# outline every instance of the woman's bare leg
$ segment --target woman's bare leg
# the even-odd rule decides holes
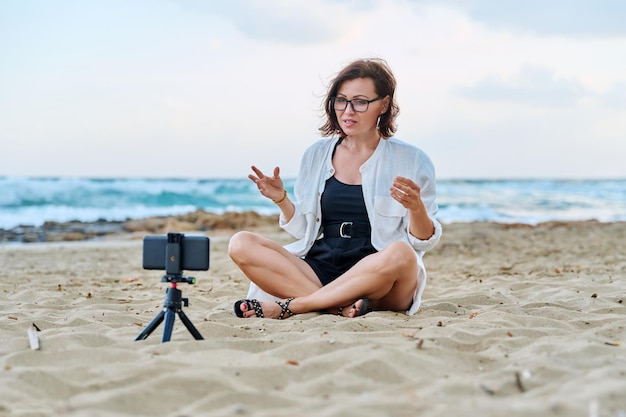
[[[366,257],[360,261],[348,271],[329,284],[322,287],[320,283],[312,292],[312,286],[303,287],[299,279],[294,287],[299,288],[298,295],[281,290],[279,297],[296,297],[290,304],[289,308],[295,313],[302,313],[335,309],[342,307],[347,308],[349,316],[354,316],[357,310],[351,307],[360,299],[366,297],[372,300],[374,309],[399,311],[408,309],[412,303],[413,295],[417,285],[417,259],[414,251],[407,243],[397,242],[381,251]],[[277,317],[280,312],[280,307],[275,303],[261,303],[264,313],[268,312],[267,317]]]
[[[368,298],[372,301],[374,309],[399,311],[408,309],[413,301],[413,295],[417,285],[417,259],[414,251],[408,244],[401,242],[396,242],[381,251],[366,257],[345,273],[329,284],[306,296],[298,298],[292,302],[290,308],[296,313],[302,311],[314,311],[338,306],[351,307],[361,298]],[[349,311],[352,316],[356,311]]]
[[[319,289],[322,285],[314,272],[305,261],[285,250],[282,246],[271,240],[250,232],[238,232],[230,239],[228,253],[231,258],[249,279],[266,292],[279,298],[298,297],[308,295]],[[267,303],[268,314],[264,305],[264,313],[269,317],[278,315],[273,313],[275,309],[280,314],[280,307],[274,303]]]

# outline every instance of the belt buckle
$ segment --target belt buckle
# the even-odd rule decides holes
[[[347,226],[352,226],[353,222],[344,222],[340,225],[339,230],[339,234],[341,238],[352,238],[352,236],[344,233],[344,226],[349,225]]]

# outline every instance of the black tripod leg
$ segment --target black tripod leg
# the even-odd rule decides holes
[[[179,309],[178,314],[181,320],[184,324],[188,331],[192,334],[196,341],[197,340],[204,340],[200,333],[199,332],[192,323],[185,313],[181,309],[180,311]]]
[[[144,340],[160,325],[163,320],[165,312],[165,308],[154,317],[154,318],[146,327],[137,337],[134,341]]]
[[[162,337],[162,342],[166,342],[170,341],[173,328],[175,319],[175,312],[172,308],[168,308],[165,312],[165,320],[164,329]]]
[[[176,288],[172,287],[167,289],[163,309],[148,325],[139,335],[135,340],[144,340],[165,320],[162,338],[162,342],[170,342],[176,315],[176,312],[187,329],[196,340],[204,340],[199,332],[194,326],[190,320],[182,310],[182,304],[187,304],[187,299],[182,298],[182,292]]]

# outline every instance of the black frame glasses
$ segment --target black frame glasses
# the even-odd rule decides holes
[[[366,112],[369,108],[369,104],[373,102],[378,101],[384,97],[380,96],[370,100],[362,99],[356,99],[348,100],[344,97],[332,97],[331,99],[334,110],[339,111],[345,111],[349,104],[355,112]],[[341,102],[338,109],[337,103],[337,99],[344,101],[345,99],[345,105],[341,109]]]

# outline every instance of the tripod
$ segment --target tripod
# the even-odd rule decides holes
[[[193,336],[197,340],[203,340],[203,338],[182,309],[182,305],[188,306],[188,298],[182,298],[182,291],[177,288],[177,282],[185,282],[191,284],[195,284],[195,278],[191,277],[185,277],[181,275],[166,275],[162,278],[162,282],[171,282],[171,287],[167,289],[163,308],[137,337],[134,341],[144,340],[165,320],[164,329],[161,342],[166,342],[170,341],[175,319],[176,313],[187,329]]]
[[[135,341],[144,340],[165,320],[162,342],[170,341],[176,315],[177,314],[187,329],[197,341],[204,339],[183,311],[182,306],[188,306],[188,298],[182,298],[182,291],[177,288],[177,283],[195,284],[195,278],[182,276],[182,268],[185,264],[190,269],[208,269],[208,239],[204,238],[199,240],[190,239],[187,245],[189,259],[199,258],[202,262],[198,265],[184,260],[183,241],[184,235],[179,233],[168,233],[166,242],[160,238],[154,239],[144,238],[144,269],[165,269],[166,273],[162,278],[161,282],[171,282],[171,287],[167,289],[163,308],[137,337]],[[163,254],[166,262],[161,263]],[[156,252],[156,262],[152,257]]]

